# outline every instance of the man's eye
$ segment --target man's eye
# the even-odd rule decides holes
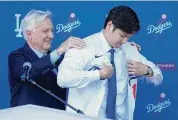
[[[121,33],[121,37],[125,37],[127,35],[122,35]]]
[[[49,31],[47,30],[43,30],[44,33],[47,33]]]

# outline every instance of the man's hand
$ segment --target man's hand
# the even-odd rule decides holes
[[[147,73],[148,66],[138,62],[132,61],[128,61],[128,71],[129,75],[143,75]]]
[[[137,50],[140,51],[141,51],[141,46],[137,44],[134,42],[129,42],[131,45],[137,47]]]
[[[70,36],[67,40],[66,40],[57,48],[57,52],[59,56],[63,54],[65,52],[71,48],[74,48],[81,49],[85,47],[85,42],[79,38]]]
[[[108,66],[104,64],[103,63],[103,67],[102,67],[99,72],[100,74],[100,79],[107,79],[111,77],[113,73],[113,67],[112,66]]]

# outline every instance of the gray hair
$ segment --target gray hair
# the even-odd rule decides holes
[[[21,26],[23,34],[25,40],[27,40],[27,38],[26,31],[29,30],[33,30],[33,29],[47,18],[50,18],[52,14],[50,11],[33,10],[32,10],[27,13],[27,14],[23,19],[21,23]]]

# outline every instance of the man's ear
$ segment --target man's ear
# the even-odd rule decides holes
[[[28,30],[26,31],[27,39],[31,40],[32,38],[31,33],[32,32]]]
[[[106,28],[112,32],[114,29],[114,27],[112,21],[109,21],[107,24]]]

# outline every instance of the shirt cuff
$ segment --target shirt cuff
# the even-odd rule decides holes
[[[55,50],[51,52],[50,55],[50,59],[52,64],[55,64],[56,62],[60,57],[57,53],[57,51]]]
[[[147,82],[152,83],[156,84],[154,85],[156,86],[162,83],[163,76],[162,75],[160,70],[155,67],[157,66],[150,66],[152,65],[148,66],[151,68],[153,72],[153,76],[151,77],[146,77],[147,81]]]
[[[100,77],[99,70],[93,70],[95,71],[90,71],[84,72],[84,78],[89,78],[90,82],[99,81],[100,79]]]

